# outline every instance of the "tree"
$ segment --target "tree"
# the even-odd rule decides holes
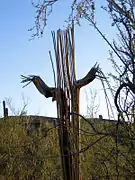
[[[89,118],[93,118],[97,117],[97,113],[98,113],[100,105],[99,101],[99,97],[97,93],[97,91],[90,89],[89,94],[87,91],[86,94],[87,108],[87,117]]]
[[[48,17],[52,12],[54,4],[55,4],[60,0],[44,0],[36,2],[36,0],[32,0],[32,6],[35,8],[36,12],[35,20],[34,25],[33,27],[28,30],[31,31],[32,31],[32,39],[36,37],[42,37],[44,30],[44,29],[47,24],[47,19]],[[75,20],[78,25],[80,21],[80,18],[83,18],[84,16],[82,12],[83,11],[89,14],[89,15],[93,20],[94,18],[94,12],[95,8],[94,4],[94,0],[72,0],[71,7],[71,13],[68,15],[67,20],[67,24],[70,25],[71,25],[72,20]]]
[[[118,36],[119,44],[115,39],[112,44],[111,47],[113,51],[110,54],[110,58],[113,64],[116,71],[117,75],[114,75],[110,73],[110,76],[119,84],[118,87],[117,91],[115,93],[115,99],[114,99],[117,110],[120,113],[118,114],[122,113],[126,115],[126,118],[129,122],[133,113],[134,115],[134,109],[135,101],[134,97],[135,91],[135,3],[133,0],[129,0],[117,1],[117,4],[114,0],[108,1],[108,9],[104,9],[109,13],[112,20],[112,26],[116,27],[118,32]],[[116,57],[120,60],[122,66],[118,66],[118,64],[115,59]],[[114,52],[116,54],[115,58],[113,56]]]
[[[101,34],[102,36],[106,41],[109,45],[111,47],[112,51],[110,51],[110,59],[116,72],[116,74],[114,75],[110,73],[110,75],[116,83],[116,88],[112,90],[115,92],[114,102],[118,112],[118,121],[116,125],[116,135],[117,133],[116,142],[116,154],[117,162],[119,161],[118,160],[121,155],[126,159],[130,159],[130,155],[129,152],[133,151],[134,147],[134,142],[132,138],[131,142],[129,139],[134,137],[135,133],[134,125],[135,119],[135,97],[134,99],[135,91],[135,1],[133,0],[122,0],[124,1],[119,0],[115,1],[116,0],[107,0],[108,4],[108,8],[104,8],[109,14],[112,20],[112,26],[115,26],[117,30],[118,38],[117,40],[113,40],[112,44],[108,41],[102,33]],[[121,141],[119,138],[119,133],[120,135],[122,131],[127,133],[128,138],[127,140],[123,139],[122,142],[123,147],[127,147],[126,154],[124,154],[122,150],[119,148],[119,144],[121,144]],[[134,169],[134,158],[131,158],[129,166],[130,166]],[[117,178],[119,175],[118,163],[116,163]],[[131,172],[129,176],[133,177],[134,173],[134,170],[133,173]],[[118,60],[120,61],[121,65],[120,67],[118,64]],[[121,124],[121,122],[123,124],[121,129],[120,125]],[[131,147],[130,151],[129,147]]]

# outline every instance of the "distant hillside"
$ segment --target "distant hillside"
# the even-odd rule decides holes
[[[25,116],[10,116],[6,117],[6,119],[10,119],[15,120],[19,118],[20,120],[24,121],[28,120],[32,122],[34,124],[40,123],[42,121],[46,121],[55,126],[56,124],[57,118],[42,116],[32,115],[29,115]],[[1,118],[0,120],[4,120],[4,118]]]
[[[51,124],[55,127],[57,123],[57,118],[55,117],[39,116],[37,115],[28,115],[24,116],[10,116],[6,117],[6,119],[10,119],[11,118],[13,120],[18,119],[18,118],[23,121],[29,120],[29,122],[30,120],[32,124],[38,124],[43,121],[46,121]],[[117,123],[117,120],[104,119],[101,114],[100,116],[99,114],[99,118],[91,118],[93,119],[89,118],[85,118],[87,119],[91,119],[93,121],[99,123],[97,122],[104,123]],[[1,118],[0,120],[2,120],[5,118]]]

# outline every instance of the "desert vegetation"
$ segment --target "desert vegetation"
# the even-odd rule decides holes
[[[15,118],[6,116],[0,120],[0,177],[6,179],[27,179],[64,180],[68,180],[67,177],[71,179],[78,180],[72,176],[76,173],[76,177],[93,180],[99,179],[112,180],[135,179],[135,88],[135,5],[134,0],[106,0],[106,4],[101,7],[110,16],[112,28],[115,27],[117,37],[111,41],[107,39],[107,36],[100,29],[95,20],[95,1],[78,0],[72,0],[71,13],[67,21],[68,28],[64,31],[58,29],[56,38],[54,32],[52,32],[57,69],[57,73],[56,77],[53,64],[51,52],[49,51],[53,71],[54,75],[55,87],[50,87],[38,76],[26,76],[22,75],[22,83],[27,83],[24,87],[33,82],[36,87],[42,95],[47,98],[52,97],[52,101],[56,100],[58,117],[58,122],[55,127],[47,121],[40,120],[37,128],[33,129],[31,125],[32,121],[26,116],[25,121],[22,117],[27,113],[22,113]],[[75,68],[74,39],[74,26],[81,24],[82,19],[89,23],[110,48],[109,53],[109,62],[111,62],[114,69],[114,73],[105,74],[97,63],[89,71],[82,79],[76,80]],[[108,105],[105,111],[108,116],[108,121],[103,118],[94,118],[95,113],[98,111],[98,106],[94,104],[95,99],[91,100],[91,107],[88,106],[88,114],[87,118],[79,114],[79,96],[80,88],[95,80],[97,77],[101,82],[105,97],[104,104]],[[44,29],[49,16],[52,12],[54,6],[59,0],[46,1],[44,0],[37,3],[33,0],[32,4],[36,10],[35,23],[34,27],[29,30],[32,32],[32,39],[43,36]],[[114,101],[115,107],[112,105],[110,99]],[[111,118],[114,115],[116,116],[112,121]],[[108,94],[111,93],[111,99]],[[71,172],[69,176],[67,172]],[[113,87],[110,82],[113,82]],[[69,99],[69,105],[67,102]]]
[[[50,124],[46,121],[40,124],[39,132],[35,131],[31,132],[31,134],[27,135],[27,128],[30,123],[29,119],[24,122],[21,118],[17,118],[12,120],[12,118],[6,119],[0,121],[0,137],[1,135],[0,144],[0,175],[7,179],[43,179],[47,180],[58,179],[58,180],[62,179],[62,172],[60,154],[59,144],[58,140],[57,127],[55,128]],[[130,176],[133,180],[135,176],[134,165],[135,160],[135,156],[134,147],[135,149],[134,136],[135,130],[133,124],[127,124],[127,123],[119,125],[119,130],[118,149],[120,155],[116,156],[117,152],[116,143],[116,121],[106,121],[98,119],[87,119],[87,122],[81,119],[80,138],[80,168],[83,179],[110,179],[115,180],[119,173],[119,179],[128,179]],[[98,130],[98,135],[94,134],[89,122]],[[46,135],[44,135],[44,128],[46,132]],[[128,131],[130,127],[132,131]]]

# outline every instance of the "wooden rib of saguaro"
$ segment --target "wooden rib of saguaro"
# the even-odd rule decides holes
[[[59,139],[61,154],[61,158],[63,174],[63,179],[66,180],[78,180],[79,178],[79,124],[79,119],[77,115],[71,115],[70,117],[71,112],[75,112],[79,114],[79,94],[80,90],[75,86],[74,82],[76,82],[75,65],[74,41],[74,26],[72,23],[72,27],[71,29],[67,29],[64,31],[58,30],[57,33],[57,41],[54,35],[54,33],[52,33],[55,53],[56,58],[57,76],[57,88],[58,90],[57,95],[59,99],[57,102],[57,111],[59,122]],[[63,93],[65,97],[64,102],[63,99]],[[65,111],[63,112],[63,107]]]
[[[68,106],[66,104],[66,99],[63,99],[64,93],[66,96],[66,92],[63,91],[65,90],[64,88],[66,85],[65,73],[64,68],[64,60],[63,49],[62,34],[60,33],[63,33],[59,30],[58,32],[57,30],[57,48],[55,46],[55,49],[57,49],[56,58],[57,72],[57,88],[58,90],[57,95],[59,99],[59,101],[57,101],[57,106],[59,106],[59,108],[57,108],[58,112],[57,111],[59,122],[59,130],[58,128],[59,134],[59,139],[61,154],[61,158],[63,174],[63,179],[66,180],[71,179],[71,170],[70,165],[72,164],[71,159],[71,158],[69,155],[69,146],[68,133],[66,117],[67,112],[62,110],[65,109],[63,108],[68,109],[64,106]]]
[[[79,114],[79,103],[80,89],[78,89],[74,83],[76,82],[75,64],[75,51],[74,34],[74,25],[72,22],[72,27],[70,32],[71,34],[71,40],[70,38],[71,44],[71,55],[70,72],[70,76],[72,84],[71,99],[71,113],[77,112],[75,113]],[[79,116],[73,114],[71,117],[72,127],[73,131],[72,132],[72,138],[74,143],[73,144],[73,154],[74,152],[73,159],[73,179],[79,179]]]

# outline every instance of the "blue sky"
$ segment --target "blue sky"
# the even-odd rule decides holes
[[[44,37],[40,39],[36,39],[32,41],[28,41],[31,35],[28,31],[34,24],[35,9],[31,6],[30,0],[16,1],[18,0],[14,0],[10,1],[1,1],[0,6],[0,67],[0,80],[1,84],[0,95],[0,115],[2,115],[2,101],[6,98],[12,98],[13,105],[16,109],[20,109],[23,107],[22,94],[28,102],[28,114],[38,114],[48,116],[56,116],[56,104],[50,101],[52,99],[45,99],[36,89],[32,83],[23,90],[20,77],[21,74],[25,75],[34,74],[41,76],[49,86],[54,86],[53,77],[50,60],[48,54],[49,49],[53,52],[53,46],[51,34],[51,30],[56,30],[60,28],[64,28],[64,20],[66,20],[70,11],[71,0],[61,0],[54,6],[52,15],[48,19],[47,26],[44,32]],[[107,59],[109,56],[108,52],[109,48],[107,44],[103,40],[91,26],[86,21],[82,21],[81,27],[75,26],[75,36],[76,70],[77,78],[83,77],[90,69],[94,65],[96,61],[100,63],[100,66],[105,73],[112,71],[111,64]],[[99,92],[100,106],[100,110],[98,114],[105,114],[106,108],[104,101],[103,93],[101,84],[99,80],[96,80],[90,84],[86,87],[81,89],[81,113],[85,115],[87,111],[86,96],[85,91],[89,92],[90,88]],[[99,26],[103,33],[107,35],[110,40],[114,37],[116,32],[111,26],[107,13],[100,8],[101,4],[98,2],[96,5],[96,19]]]

